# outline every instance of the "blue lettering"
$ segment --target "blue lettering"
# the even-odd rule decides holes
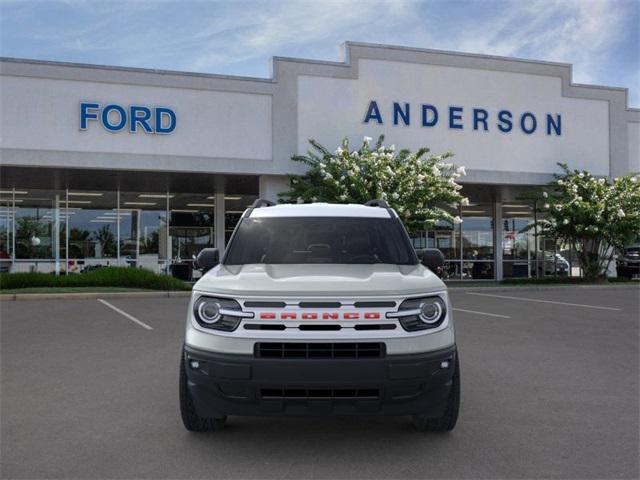
[[[409,126],[410,122],[410,107],[409,103],[405,103],[404,110],[401,108],[400,103],[394,102],[393,107],[393,122],[395,126],[399,124],[399,117],[401,117],[404,124]]]
[[[148,107],[132,105],[130,108],[130,133],[136,133],[138,124],[142,126],[143,130],[147,133],[153,133],[153,130],[148,121],[151,119],[151,111]]]
[[[436,125],[438,121],[438,112],[437,108],[433,105],[423,104],[422,107],[422,126],[427,127],[432,127]],[[429,112],[431,112],[431,119],[429,119]]]
[[[156,133],[161,134],[167,134],[171,133],[175,130],[176,126],[176,116],[174,111],[168,108],[164,107],[157,107],[155,110],[155,129]],[[165,125],[163,125],[163,120],[164,116],[168,118],[168,123]]]
[[[456,123],[456,121],[462,120],[463,107],[451,106],[449,108],[449,129],[463,129],[463,125],[460,123]]]
[[[101,117],[102,123],[105,129],[114,132],[122,130],[125,126],[127,122],[127,118],[126,111],[119,105],[112,104],[108,105],[103,109]],[[111,111],[117,112],[119,116],[119,122],[115,124],[111,124],[109,120],[109,115]]]
[[[381,115],[376,101],[371,101],[368,108],[367,112],[365,116],[364,123],[368,123],[372,119],[376,120],[378,124],[383,124],[382,116]]]
[[[526,112],[521,115],[520,122],[520,126],[522,130],[525,134],[531,134],[536,131],[537,125],[537,121],[534,115],[530,112]],[[530,126],[531,127],[527,128],[527,121],[526,123],[527,118],[531,119]]]
[[[506,133],[510,132],[513,128],[512,119],[512,113],[507,110],[501,110],[498,114],[498,128],[501,132]]]
[[[551,128],[555,131],[556,136],[561,136],[561,115],[556,113],[556,117],[555,122],[551,114],[546,114],[547,124],[547,135],[551,135]]]
[[[98,117],[97,113],[93,110],[99,110],[100,105],[96,103],[80,103],[80,130],[87,130],[87,120],[96,120]]]
[[[478,124],[482,122],[484,131],[488,131],[487,117],[488,119],[488,113],[485,109],[477,108],[473,108],[473,125],[474,130],[478,130]]]

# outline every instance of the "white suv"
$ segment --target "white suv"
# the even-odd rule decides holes
[[[195,284],[188,310],[185,342],[180,369],[180,404],[184,426],[191,431],[220,430],[229,415],[411,415],[418,430],[450,431],[457,421],[460,395],[459,367],[450,302],[445,285],[432,271],[442,268],[442,255],[436,250],[415,251],[397,213],[379,199],[363,205],[306,204],[278,205],[260,199],[242,215],[221,262],[217,249],[204,249],[196,261],[207,273]]]

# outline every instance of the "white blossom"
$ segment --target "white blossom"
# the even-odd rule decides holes
[[[389,148],[390,151],[394,152],[395,150],[395,144],[392,144]]]
[[[347,200],[347,195],[345,194],[343,194],[339,196],[340,200],[345,201]]]
[[[461,166],[456,169],[456,173],[457,173],[460,175],[466,175],[466,168],[463,166]],[[452,165],[453,164],[448,164],[446,165],[450,168]]]
[[[569,224],[569,220],[565,218],[562,223],[565,225]]]
[[[549,209],[550,207],[549,203],[545,203],[544,206],[545,209]]]
[[[624,211],[622,210],[624,209],[619,209],[617,213],[618,217],[623,218],[626,216]]]
[[[399,198],[399,194],[397,192],[393,192],[391,196],[394,200],[398,200]]]
[[[460,203],[463,206],[469,206],[469,199],[467,197],[463,197]]]
[[[548,194],[545,190],[542,194],[544,198],[548,198]],[[548,208],[547,206],[546,208]]]
[[[456,224],[460,224],[462,223],[462,219],[458,216],[455,216],[453,219],[453,223]]]
[[[342,155],[343,151],[343,149],[339,147],[338,147],[335,152],[335,154],[339,156],[340,155]]]
[[[370,143],[372,140],[372,138],[367,136],[366,136],[363,138],[363,142],[366,144]]]

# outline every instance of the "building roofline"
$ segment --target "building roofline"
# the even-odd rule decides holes
[[[263,84],[272,84],[278,81],[278,70],[276,65],[281,62],[333,67],[343,67],[347,69],[353,66],[351,60],[351,48],[360,48],[414,53],[418,54],[439,55],[480,60],[487,60],[500,62],[525,64],[535,66],[555,67],[569,71],[569,85],[572,87],[623,92],[625,96],[625,107],[627,111],[635,113],[640,109],[629,105],[628,98],[628,88],[624,87],[586,84],[580,84],[572,82],[573,72],[573,64],[521,58],[464,52],[362,42],[346,41],[342,44],[344,56],[343,61],[337,61],[297,58],[297,57],[276,56],[270,57],[271,71],[270,77],[254,77],[207,73],[159,69],[83,63],[31,59],[11,57],[0,57],[0,62],[89,69],[93,69],[148,74],[153,74],[212,79],[232,80],[244,82],[257,82]],[[367,58],[366,55],[360,58]]]
[[[41,65],[48,66],[58,66],[75,68],[94,69],[115,71],[165,75],[174,75],[221,79],[232,79],[242,81],[262,82],[273,83],[274,78],[258,77],[253,77],[234,75],[206,73],[175,70],[159,69],[98,64],[46,60],[11,57],[0,57],[0,62]]]

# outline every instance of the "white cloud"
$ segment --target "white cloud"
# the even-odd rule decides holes
[[[259,3],[257,11],[239,7],[234,8],[224,23],[224,28],[213,25],[195,34],[204,42],[188,67],[197,70],[211,70],[225,64],[279,55],[279,51],[287,49],[294,45],[298,48],[311,47],[323,43],[322,52],[344,41],[358,36],[401,27],[403,22],[414,13],[418,3],[402,0],[392,2],[343,0],[335,1],[319,1]]]
[[[32,56],[85,61],[88,57],[96,62],[217,73],[267,74],[267,62],[273,55],[292,55],[307,58],[335,60],[341,58],[338,46],[346,40],[392,44],[573,63],[574,82],[611,84],[636,88],[639,83],[639,42],[629,46],[631,23],[639,18],[640,4],[637,0],[519,0],[508,2],[472,1],[465,3],[372,0],[284,1],[168,2],[164,1],[132,2],[115,1],[100,3],[84,0],[65,0],[61,11],[72,20],[72,28],[63,28],[39,14],[42,2],[2,1],[2,23],[30,25],[19,32],[13,40],[18,46],[26,42],[39,42],[40,47]],[[3,35],[3,54],[12,55],[4,46],[9,45],[6,27]],[[614,53],[627,51],[612,61]]]

